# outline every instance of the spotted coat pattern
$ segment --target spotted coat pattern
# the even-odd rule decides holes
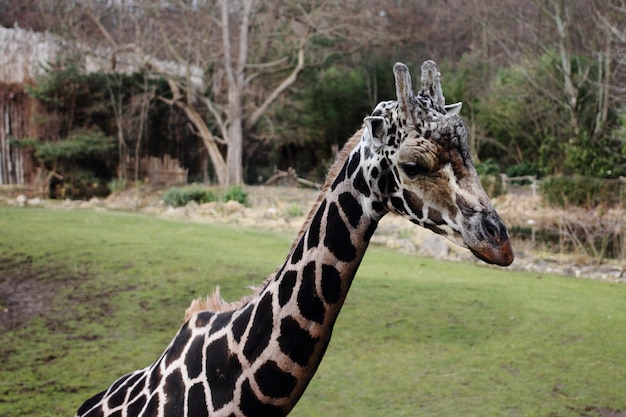
[[[296,404],[315,372],[330,340],[332,329],[364,253],[380,219],[391,211],[467,246],[483,260],[504,265],[513,261],[506,230],[480,186],[468,152],[465,128],[460,118],[447,112],[434,63],[427,61],[422,68],[422,91],[416,96],[411,92],[409,72],[401,63],[394,66],[399,100],[380,103],[365,120],[365,125],[345,146],[331,171],[321,194],[284,264],[268,278],[257,294],[237,308],[223,312],[198,311],[185,322],[160,358],[150,366],[121,377],[106,390],[85,401],[76,416],[89,417],[117,416],[122,417],[147,416],[187,417],[218,416],[285,416]]]

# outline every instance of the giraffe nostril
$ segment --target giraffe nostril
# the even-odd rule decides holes
[[[501,222],[495,221],[489,218],[485,218],[483,221],[483,229],[488,238],[497,241],[502,241],[507,240],[507,234],[506,229]]]

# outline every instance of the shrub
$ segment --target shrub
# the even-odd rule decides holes
[[[305,214],[304,211],[301,206],[295,204],[291,204],[287,209],[286,213],[288,217],[297,217],[301,216]]]
[[[487,175],[481,174],[483,175],[479,175],[479,178],[483,187],[485,191],[489,197],[494,198],[499,196],[505,193],[500,176],[494,175]]]
[[[211,202],[221,201],[225,202],[230,201],[235,201],[245,205],[247,201],[247,192],[240,186],[236,185],[228,188],[220,195],[211,190],[199,186],[179,187],[173,187],[167,190],[162,198],[165,203],[174,207],[179,207],[184,206],[189,202],[194,201],[199,204]]]
[[[536,164],[529,162],[522,162],[521,164],[513,165],[507,168],[506,171],[507,176],[511,177],[530,176],[537,175],[538,171]]]
[[[118,192],[126,190],[127,186],[127,182],[126,179],[119,179],[117,178],[112,180],[108,183],[108,187],[111,192]]]
[[[476,163],[475,167],[477,172],[480,176],[496,176],[499,174],[500,170],[499,166],[495,160],[491,158],[489,158],[482,162]]]
[[[616,180],[610,180],[588,177],[577,176],[573,177],[551,177],[544,180],[541,184],[540,189],[543,197],[548,203],[562,207],[570,205],[585,207],[594,207],[602,204],[613,205],[620,202],[620,183]]]
[[[194,201],[200,204],[219,200],[212,190],[199,187],[173,187],[166,191],[163,197],[163,201],[167,204],[176,207],[184,206],[191,201]]]
[[[245,190],[239,185],[235,185],[226,189],[222,196],[222,201],[226,202],[229,201],[234,201],[238,202],[244,206],[247,202],[247,194]]]
[[[88,200],[94,197],[103,198],[107,197],[111,193],[106,184],[96,177],[94,173],[87,169],[81,169],[77,167],[66,172],[62,181],[56,183],[51,183],[49,190],[49,198],[61,199],[84,200]]]

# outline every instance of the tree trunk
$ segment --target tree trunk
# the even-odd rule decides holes
[[[141,155],[140,154],[143,135],[150,103],[154,96],[154,90],[153,88],[149,95],[145,93],[142,100],[140,110],[139,125],[139,129],[135,145],[135,149],[134,156],[135,160],[134,173],[134,180],[136,184],[139,180],[140,162]],[[144,90],[147,90],[147,81],[144,76]]]
[[[171,100],[160,97],[161,100],[171,105],[174,104],[183,110],[188,118],[196,129],[196,133],[202,140],[213,165],[217,179],[219,185],[226,185],[228,181],[226,163],[217,145],[217,141],[211,131],[202,117],[191,104],[187,102],[181,93],[178,85],[174,79],[168,77],[167,81],[173,96]]]
[[[178,100],[176,103],[185,113],[196,129],[204,144],[213,165],[219,186],[228,184],[228,180],[226,164],[222,155],[212,134],[200,114],[190,105],[182,100]],[[229,152],[231,147],[229,143]]]
[[[227,178],[226,185],[235,185],[243,183],[243,168],[242,164],[243,158],[243,134],[241,117],[238,119],[233,120],[229,127],[229,137],[226,163],[227,167]]]
[[[226,162],[227,172],[226,185],[235,185],[243,183],[243,137],[244,133],[243,124],[243,98],[245,86],[245,68],[248,57],[250,16],[256,0],[244,0],[241,5],[240,17],[238,50],[237,59],[233,59],[229,13],[229,1],[221,0],[222,14],[222,37],[224,52],[224,64],[228,81],[228,92],[227,115],[228,125],[225,134],[228,145]]]
[[[579,137],[580,130],[578,118],[578,90],[574,83],[572,71],[570,43],[569,38],[569,28],[571,21],[571,11],[565,3],[555,2],[553,4],[554,9],[554,13],[549,16],[553,21],[557,29],[559,54],[561,62],[561,70],[563,74],[563,86],[565,94],[567,98],[568,108],[572,128],[575,136]]]
[[[117,131],[118,143],[118,154],[119,158],[118,175],[118,179],[121,184],[125,184],[126,178],[127,169],[126,158],[126,142],[124,136],[122,124],[121,120],[116,116]]]
[[[604,51],[598,55],[598,65],[599,71],[597,83],[598,87],[598,106],[596,115],[596,119],[594,131],[594,139],[598,139],[603,135],[608,116],[610,105],[611,66],[611,64],[613,57],[611,46],[612,41],[610,32],[606,30],[606,38]]]

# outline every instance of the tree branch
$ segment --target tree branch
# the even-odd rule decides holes
[[[246,64],[246,68],[264,69],[267,68],[273,67],[284,63],[287,61],[287,57],[284,57],[277,60],[270,62],[265,63],[249,64],[251,63]]]
[[[85,12],[87,16],[91,19],[98,28],[105,38],[110,42],[113,47],[117,48],[118,46],[117,42],[114,39],[110,33],[105,27],[97,16],[92,13],[90,9],[85,9]]]
[[[237,81],[243,83],[243,75],[247,64],[250,32],[250,19],[255,0],[243,0],[243,12],[241,17],[241,21],[239,35],[239,52],[236,69],[237,71]],[[239,85],[240,88],[243,88],[243,85]]]
[[[208,109],[215,119],[217,125],[220,131],[224,136],[227,131],[228,127],[228,122],[224,120],[222,116],[222,112],[220,110],[212,100],[208,97],[202,97],[203,101]]]
[[[201,139],[204,139],[203,135],[199,132],[197,128],[190,122],[188,122],[187,125],[192,134]],[[211,137],[213,141],[222,145],[228,145],[228,143],[220,137],[214,135]]]
[[[305,61],[304,48],[304,41],[298,51],[298,60],[296,65],[289,75],[281,82],[281,84],[274,89],[265,100],[252,114],[246,121],[245,126],[246,130],[250,130],[255,126],[259,119],[267,110],[272,103],[297,80],[298,75],[304,67]]]
[[[230,33],[229,15],[228,8],[228,0],[220,0],[222,19],[221,30],[222,28],[222,34],[224,61],[224,66],[226,73],[228,81],[229,86],[234,84],[235,80],[232,64],[231,50]]]

